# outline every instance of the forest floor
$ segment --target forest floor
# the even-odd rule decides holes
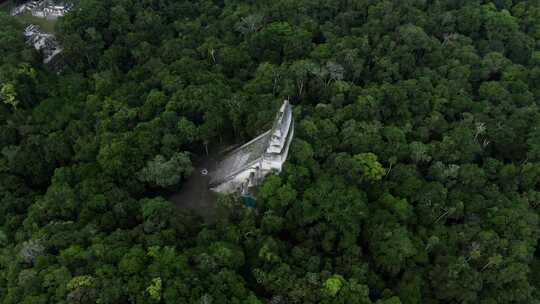
[[[216,205],[217,195],[209,189],[208,184],[210,180],[210,175],[205,175],[201,173],[205,169],[209,172],[213,171],[217,163],[213,156],[205,156],[203,157],[199,157],[194,160],[194,172],[188,180],[184,182],[180,191],[172,195],[169,200],[174,203],[177,207],[191,209],[197,214],[204,218],[205,222],[211,222],[215,219],[216,213]]]
[[[209,189],[209,183],[211,178],[210,173],[215,170],[219,161],[231,151],[238,147],[243,143],[237,143],[230,139],[225,139],[217,143],[209,144],[208,150],[209,154],[207,155],[205,150],[201,147],[200,151],[195,152],[195,156],[192,160],[194,169],[193,173],[182,185],[179,191],[169,196],[168,200],[174,203],[177,207],[190,209],[202,217],[206,222],[211,223],[215,220],[217,213],[217,208],[216,204],[218,195]],[[209,174],[203,176],[202,172],[205,168]]]

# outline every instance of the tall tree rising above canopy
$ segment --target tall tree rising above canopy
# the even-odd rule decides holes
[[[191,1],[79,0],[75,8],[56,25],[67,65],[62,75],[53,74],[41,65],[40,54],[25,45],[17,20],[0,12],[0,303],[375,303],[379,304],[448,303],[540,303],[539,203],[540,199],[540,5],[535,1],[365,1],[361,0]],[[198,216],[176,207],[161,197],[179,187],[192,170],[191,160],[207,143],[249,139],[267,127],[281,98],[288,97],[295,106],[296,134],[288,163],[281,175],[268,178],[258,191],[256,209],[246,208],[233,197],[221,198],[216,223],[204,225]]]

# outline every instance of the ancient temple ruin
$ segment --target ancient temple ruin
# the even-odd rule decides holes
[[[52,63],[55,58],[63,51],[60,45],[57,41],[54,35],[47,33],[41,31],[38,25],[31,24],[26,27],[24,33],[25,38],[27,43],[32,46],[37,50],[43,53],[43,62],[48,65]]]
[[[61,65],[61,60],[57,60],[62,52],[62,48],[52,33],[47,33],[41,30],[39,26],[35,24],[30,24],[25,29],[24,34],[26,42],[37,50],[43,53],[43,63],[53,69],[59,70]],[[29,1],[16,7],[11,10],[11,15],[15,16],[28,13],[35,17],[44,18],[50,20],[55,20],[63,16],[72,9],[73,5],[62,1],[46,0],[42,0],[38,1]]]
[[[38,1],[30,1],[22,4],[16,7],[11,10],[11,15],[14,16],[22,14],[28,12],[34,16],[37,17],[45,18],[49,20],[55,20],[65,15],[72,8],[72,4],[67,4],[61,1],[45,0]]]
[[[221,193],[228,193],[237,192],[245,194],[249,191],[249,188],[259,185],[267,175],[273,172],[280,172],[287,158],[289,147],[293,138],[294,132],[294,124],[291,105],[285,100],[277,114],[272,128],[245,144],[228,153],[224,159],[218,163],[217,167],[214,171],[210,173],[211,177],[210,186],[211,190]]]

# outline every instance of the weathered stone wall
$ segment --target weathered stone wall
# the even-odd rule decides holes
[[[33,46],[37,50],[43,52],[43,60],[45,64],[49,64],[57,56],[63,51],[56,39],[54,35],[42,32],[38,25],[30,25],[25,28],[24,35],[27,43]]]
[[[240,192],[247,192],[249,188],[259,185],[267,175],[273,172],[280,172],[287,158],[290,144],[294,135],[294,123],[292,115],[292,107],[286,99],[282,105],[274,121],[272,129],[260,135],[249,142],[229,153],[218,165],[216,170],[211,173],[212,177],[210,184],[211,189],[217,192],[223,193]]]

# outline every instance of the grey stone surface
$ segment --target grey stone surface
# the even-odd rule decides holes
[[[26,27],[24,33],[25,38],[27,43],[32,46],[37,50],[42,52],[44,56],[43,62],[48,65],[51,61],[63,51],[60,45],[57,41],[54,35],[42,32],[38,25],[33,24]]]
[[[13,16],[22,14],[26,12],[30,12],[33,16],[45,18],[50,20],[54,20],[65,15],[72,8],[72,4],[67,4],[62,1],[42,0],[40,1],[29,1],[20,5],[16,7],[11,10],[11,14]]]
[[[62,49],[56,38],[53,34],[42,32],[38,25],[32,24],[27,26],[24,32],[24,35],[28,44],[33,46],[37,50],[42,52],[44,56],[43,62],[47,65],[53,68],[57,68],[58,65],[56,59],[62,53]],[[16,7],[11,10],[11,15],[14,16],[29,12],[34,16],[44,18],[51,20],[55,20],[63,16],[72,9],[72,5],[62,1],[44,0],[39,1],[30,1],[22,4]]]
[[[259,185],[269,173],[281,171],[282,167],[286,160],[290,144],[294,134],[294,123],[292,115],[292,107],[286,99],[277,114],[271,129],[245,144],[227,154],[211,174],[210,188],[214,191],[222,193],[240,192],[245,194],[249,192],[249,188]]]
[[[232,151],[220,162],[218,168],[210,175],[212,176],[211,185],[217,185],[232,177],[240,171],[243,170],[252,163],[259,160],[267,148],[270,136],[270,131],[267,131],[253,140]]]

